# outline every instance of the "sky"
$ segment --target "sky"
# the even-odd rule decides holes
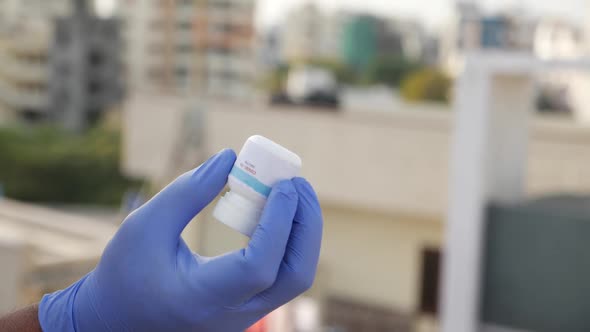
[[[444,24],[449,18],[452,13],[453,5],[456,0],[257,0],[257,25],[263,27],[277,25],[288,11],[294,7],[311,1],[328,10],[332,10],[341,8],[365,11],[392,17],[415,18],[423,22],[427,26],[434,29]],[[541,15],[571,20],[581,25],[590,20],[590,0],[466,0],[478,2],[485,8],[493,11],[504,8],[517,7],[523,8],[533,16]],[[101,12],[108,13],[118,0],[97,0],[97,9]]]
[[[109,16],[113,11],[116,5],[117,0],[96,0],[96,6],[97,14],[100,16]]]

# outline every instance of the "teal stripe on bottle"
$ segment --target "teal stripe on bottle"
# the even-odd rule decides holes
[[[245,171],[238,167],[234,166],[231,171],[230,174],[253,189],[255,191],[266,197],[270,195],[271,189],[272,188],[264,184]]]

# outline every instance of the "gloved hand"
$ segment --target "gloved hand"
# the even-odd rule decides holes
[[[316,195],[308,182],[300,178],[281,182],[274,187],[264,210],[260,223],[247,248],[212,258],[194,255],[181,238],[181,232],[194,216],[210,203],[223,188],[236,157],[232,150],[224,150],[195,170],[181,176],[151,200],[128,217],[106,248],[97,267],[85,277],[67,289],[45,296],[39,305],[39,319],[44,332],[71,331],[83,332],[100,331],[221,331],[225,332],[242,331],[270,312],[302,293],[312,285],[316,270],[322,235],[322,220],[320,208]]]

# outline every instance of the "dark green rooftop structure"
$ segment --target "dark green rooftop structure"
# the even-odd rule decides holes
[[[378,22],[375,17],[368,15],[358,15],[351,19],[344,27],[342,47],[343,58],[347,65],[358,70],[362,70],[372,62],[377,55],[378,49],[377,41],[378,37]]]
[[[484,323],[537,332],[575,332],[590,331],[590,197],[568,196],[553,196],[511,206],[491,206],[488,211],[486,239],[484,253],[481,316]]]

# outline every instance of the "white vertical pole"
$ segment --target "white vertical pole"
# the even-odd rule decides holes
[[[522,197],[525,177],[528,118],[534,95],[534,83],[532,70],[514,70],[509,57],[493,57],[479,54],[467,57],[465,70],[457,83],[455,113],[455,128],[452,147],[449,209],[447,220],[447,232],[443,276],[441,307],[442,332],[473,332],[479,330],[480,274],[482,241],[485,222],[485,209],[490,200],[511,201]],[[526,62],[516,61],[521,64]]]

